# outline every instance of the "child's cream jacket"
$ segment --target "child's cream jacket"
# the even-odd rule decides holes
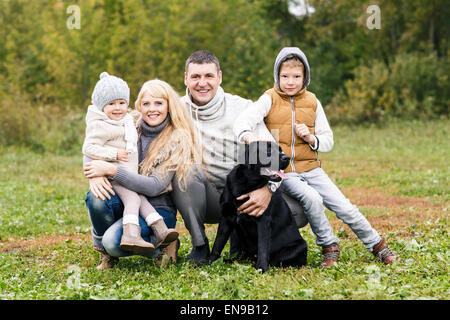
[[[97,112],[95,112],[89,107],[86,116],[86,134],[82,150],[84,155],[94,160],[102,160],[114,163],[127,170],[136,173],[138,172],[138,151],[129,153],[127,162],[117,160],[117,149],[126,149],[127,145],[127,141],[125,139],[125,127],[122,125],[116,125],[107,122],[109,118],[104,114]]]

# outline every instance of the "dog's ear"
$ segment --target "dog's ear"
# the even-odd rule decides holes
[[[229,190],[227,185],[226,184],[220,197],[220,202],[221,206],[222,206],[228,203],[233,203],[234,198],[233,198],[232,194]]]
[[[253,152],[251,158],[255,164],[258,168],[271,166],[270,165],[271,159],[270,160],[271,154],[271,142],[269,141],[257,141],[252,151]]]

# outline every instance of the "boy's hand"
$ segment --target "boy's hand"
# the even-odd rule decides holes
[[[257,140],[257,138],[254,134],[249,132],[249,133],[244,134],[244,137],[243,135],[242,139],[246,144],[250,144],[252,142]]]
[[[124,149],[118,149],[117,154],[117,160],[128,162],[128,152]]]
[[[295,132],[297,136],[298,136],[302,139],[309,144],[313,146],[315,145],[315,141],[314,136],[310,134],[308,127],[304,124],[295,124]]]

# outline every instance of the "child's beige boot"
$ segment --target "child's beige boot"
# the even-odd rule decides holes
[[[121,239],[120,248],[123,250],[130,251],[142,255],[147,255],[152,253],[155,249],[153,244],[142,239],[141,234],[141,230],[140,226],[132,223],[128,223],[123,225],[123,234]]]
[[[178,239],[179,234],[178,233],[175,229],[168,229],[163,219],[157,219],[152,225],[151,223],[151,227],[156,237],[157,241],[157,246],[155,247],[164,247],[168,245],[172,242]]]

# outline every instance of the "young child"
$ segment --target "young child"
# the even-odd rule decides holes
[[[387,246],[385,238],[382,238],[355,206],[347,199],[330,179],[321,167],[318,152],[329,152],[333,146],[333,135],[321,104],[314,94],[306,90],[310,80],[310,69],[306,56],[298,47],[286,47],[281,50],[276,59],[274,66],[274,76],[275,84],[273,88],[266,91],[252,106],[247,109],[237,118],[233,129],[239,140],[249,143],[258,137],[252,132],[257,123],[264,121],[271,132],[278,130],[279,138],[279,143],[284,153],[291,157],[290,166],[285,170],[286,176],[281,185],[282,190],[292,197],[301,202],[313,232],[316,236],[316,244],[322,246],[323,260],[320,266],[325,267],[332,266],[337,262],[340,252],[338,240],[334,234],[327,218],[322,203],[348,225],[369,251],[385,264],[392,264],[397,258],[396,254]]]
[[[131,172],[138,173],[138,161],[137,144],[138,136],[133,117],[127,113],[128,109],[130,91],[126,81],[103,72],[93,91],[92,98],[92,104],[88,108],[86,119],[86,135],[82,150],[84,155],[92,159],[110,161]],[[125,188],[116,182],[111,180],[112,186],[124,204],[123,221],[123,234],[121,239],[120,248],[124,250],[140,254],[150,254],[155,248],[153,244],[142,239],[138,216],[140,214],[155,234],[157,241],[157,247],[166,246],[178,238],[178,232],[173,229],[168,229],[163,219],[151,205],[145,197]]]

